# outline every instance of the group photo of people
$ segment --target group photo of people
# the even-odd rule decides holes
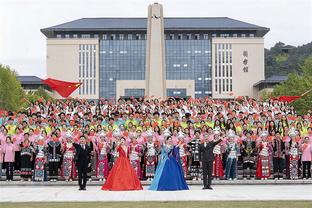
[[[312,123],[311,111],[301,116],[289,103],[276,100],[260,101],[246,97],[238,97],[233,100],[214,100],[207,98],[190,99],[169,98],[165,100],[142,97],[132,98],[118,100],[102,99],[95,101],[77,99],[55,100],[37,100],[28,110],[17,112],[0,111],[0,180],[13,181],[11,180],[50,182],[79,180],[80,189],[84,189],[87,181],[103,181],[103,190],[112,190],[121,186],[129,190],[142,189],[141,181],[151,181],[150,190],[164,190],[187,189],[186,180],[203,181],[205,188],[211,188],[211,180],[269,180],[296,179],[311,180],[312,132]]]

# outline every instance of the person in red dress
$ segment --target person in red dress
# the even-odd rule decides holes
[[[117,191],[139,190],[142,190],[143,188],[133,168],[130,163],[129,159],[127,157],[127,148],[125,144],[125,138],[121,138],[121,143],[117,148],[117,150],[119,154],[119,156],[108,176],[107,180],[106,181],[102,187],[102,190]]]

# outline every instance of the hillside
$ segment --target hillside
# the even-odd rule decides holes
[[[265,73],[266,77],[268,77],[272,75],[286,75],[291,72],[294,72],[301,73],[300,66],[301,65],[302,65],[304,60],[307,56],[312,55],[312,42],[301,46],[296,47],[288,45],[286,45],[281,42],[277,42],[275,46],[269,49],[265,49]]]

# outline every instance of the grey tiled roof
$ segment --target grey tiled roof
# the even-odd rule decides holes
[[[225,17],[169,17],[164,19],[164,26],[165,30],[231,30],[263,30],[264,34],[270,30],[264,27]],[[147,18],[84,18],[76,20],[54,26],[42,29],[41,31],[44,33],[50,31],[95,31],[118,30],[146,30],[147,24]]]
[[[254,84],[253,86],[257,86],[261,84],[277,84],[287,80],[288,78],[288,76],[286,75],[273,75],[269,77],[264,80],[262,80]]]
[[[42,79],[36,76],[17,76],[17,79],[23,84],[42,84]]]

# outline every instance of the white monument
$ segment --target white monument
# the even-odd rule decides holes
[[[147,33],[146,61],[146,80],[145,95],[149,97],[153,96],[157,98],[166,98],[166,80],[165,57],[164,20],[163,19],[163,8],[161,4],[156,3],[149,5],[148,10]]]

